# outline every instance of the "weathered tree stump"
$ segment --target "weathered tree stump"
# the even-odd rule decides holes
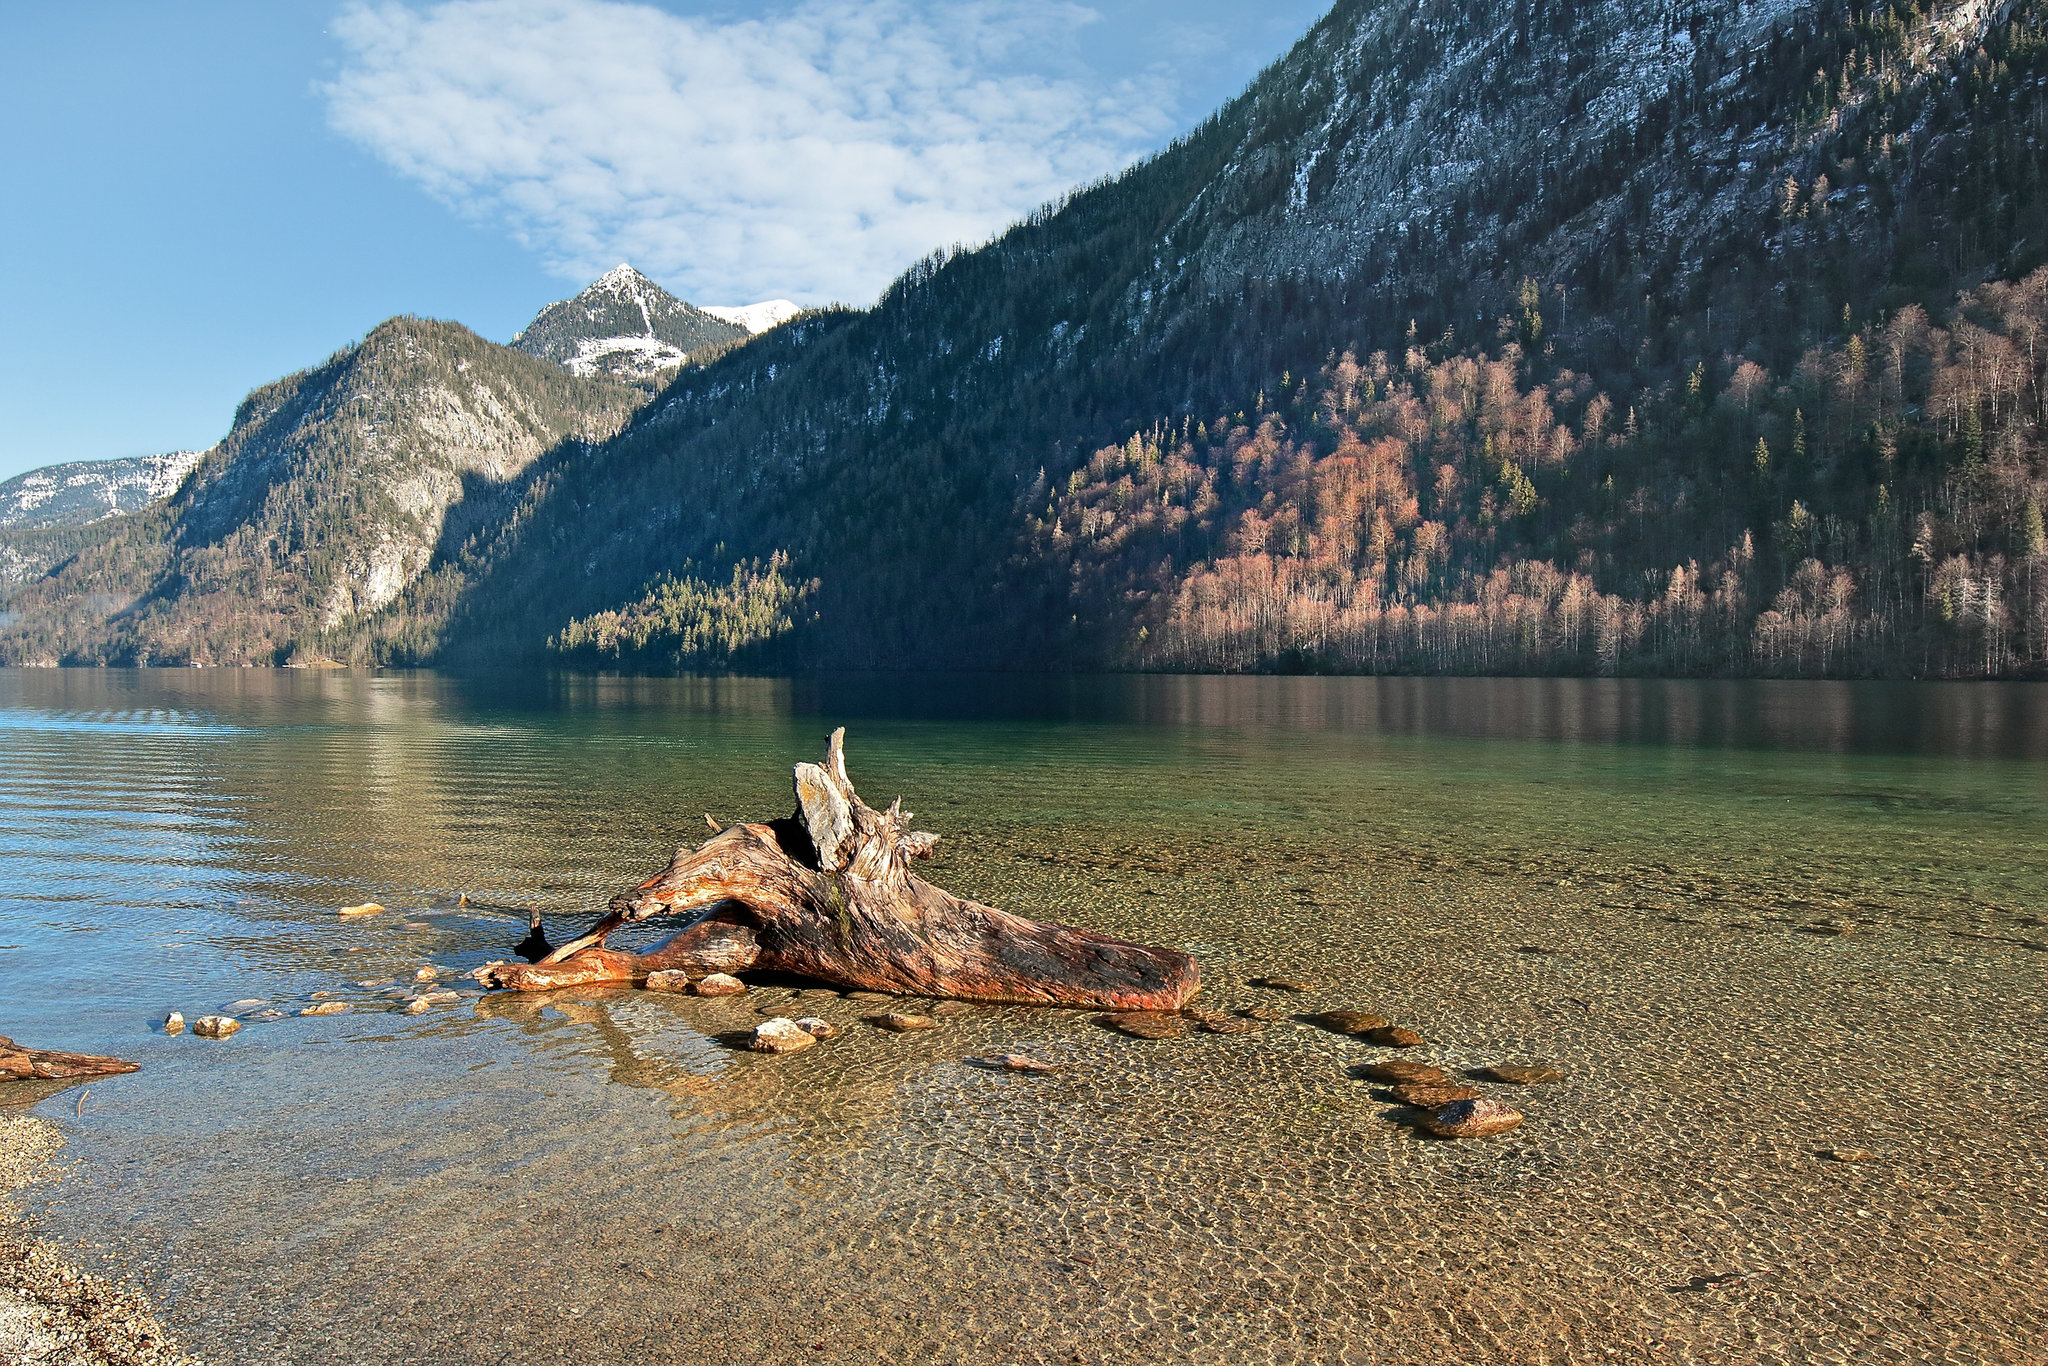
[[[910,829],[900,799],[883,813],[864,805],[846,775],[842,730],[833,732],[824,762],[795,767],[797,810],[790,818],[726,828],[697,849],[681,848],[667,870],[616,898],[594,929],[532,964],[491,964],[474,975],[487,986],[524,990],[643,981],[655,971],[715,972],[778,970],[852,989],[987,1002],[1118,1009],[1177,1009],[1199,988],[1199,971],[1191,957],[1173,950],[1139,945],[1089,931],[1035,922],[942,891],[908,872],[909,860],[930,856],[938,836]],[[634,953],[604,948],[604,938],[624,924],[675,913],[696,915],[680,932],[650,951]]]
[[[140,1064],[116,1058],[24,1048],[5,1037],[0,1037],[0,1080],[65,1080],[128,1073],[139,1070]]]

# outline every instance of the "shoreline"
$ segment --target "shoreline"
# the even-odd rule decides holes
[[[23,1366],[194,1366],[194,1359],[182,1352],[141,1292],[86,1271],[70,1261],[57,1246],[35,1235],[33,1220],[11,1198],[29,1184],[62,1178],[54,1160],[64,1143],[55,1127],[33,1116],[0,1114],[0,1359]]]

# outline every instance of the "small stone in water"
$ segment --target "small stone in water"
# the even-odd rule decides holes
[[[396,1008],[397,1012],[408,1015],[416,1015],[425,1013],[431,1006],[432,1002],[423,997],[409,999],[402,1005]]]
[[[348,1003],[340,1001],[327,1001],[304,1007],[298,1013],[301,1017],[310,1016],[323,1016],[342,1013],[349,1009]]]
[[[367,990],[385,987],[392,985],[394,978],[383,978],[360,981],[354,984],[359,988]]]
[[[270,1004],[266,999],[256,998],[249,998],[230,1003],[222,1008],[223,1012],[234,1013]]]
[[[1384,1017],[1355,1010],[1339,1009],[1321,1012],[1308,1017],[1315,1023],[1329,1030],[1348,1035],[1362,1035],[1372,1031],[1388,1027],[1392,1023]]]
[[[817,1041],[816,1037],[788,1019],[777,1018],[764,1021],[753,1030],[749,1046],[754,1051],[777,1053],[790,1053],[813,1046]]]
[[[1496,1064],[1481,1069],[1479,1075],[1487,1079],[1506,1084],[1517,1085],[1535,1085],[1553,1082],[1563,1079],[1564,1073],[1560,1068],[1544,1065]]]
[[[1448,1074],[1438,1067],[1406,1059],[1389,1059],[1363,1065],[1358,1070],[1358,1074],[1368,1080],[1388,1084],[1414,1083],[1439,1085],[1449,1083]]]
[[[1454,1102],[1479,1099],[1482,1093],[1473,1087],[1460,1084],[1436,1084],[1412,1082],[1395,1085],[1390,1092],[1399,1104],[1421,1109],[1436,1111]]]
[[[438,978],[438,971],[433,965],[426,965],[419,968],[413,976],[413,980],[417,982],[433,981]]]
[[[199,1037],[218,1039],[224,1039],[239,1031],[242,1026],[241,1022],[230,1017],[218,1015],[207,1015],[199,1018],[193,1023],[192,1032]]]
[[[163,1023],[163,1030],[166,1035],[174,1035],[183,1031],[185,1027],[185,1020],[181,1013],[174,1011],[167,1015]]]
[[[378,903],[370,902],[358,905],[342,907],[337,911],[338,915],[344,917],[355,917],[379,914],[386,909]]]
[[[691,986],[687,973],[681,970],[664,970],[651,973],[645,982],[645,988],[650,991],[672,993],[687,993]]]
[[[1184,1017],[1199,1024],[1208,1024],[1224,1020],[1229,1017],[1222,1011],[1204,1006],[1184,1006],[1179,1013]]]
[[[745,994],[748,989],[745,983],[732,975],[721,973],[712,973],[694,983],[692,988],[693,994],[703,997],[721,997]]]
[[[888,1012],[868,1017],[869,1022],[881,1028],[895,1032],[906,1032],[930,1029],[934,1027],[934,1021],[926,1016],[894,1012]]]
[[[1120,1032],[1135,1037],[1152,1040],[1180,1039],[1189,1033],[1190,1022],[1177,1012],[1133,1011],[1113,1014],[1103,1017],[1104,1022]]]
[[[421,931],[433,928],[429,922],[412,921],[403,923],[398,927],[404,931]]]
[[[818,1039],[825,1040],[837,1037],[841,1032],[838,1027],[825,1020],[815,1017],[802,1017],[793,1021],[796,1027]]]
[[[334,996],[335,993],[327,991],[316,991],[309,994],[309,999],[318,1001],[328,999]]]
[[[1399,1026],[1388,1025],[1369,1029],[1364,1036],[1369,1042],[1379,1046],[1401,1048],[1420,1046],[1424,1041],[1421,1035],[1414,1030]]]
[[[1251,985],[1268,989],[1295,992],[1304,992],[1314,990],[1315,984],[1304,979],[1276,976],[1269,976],[1251,979]]]
[[[1520,1125],[1524,1118],[1522,1113],[1492,1099],[1482,1097],[1451,1103],[1432,1113],[1426,1112],[1418,1121],[1419,1126],[1436,1136],[1453,1138],[1486,1137],[1506,1132]]]
[[[1833,1161],[1848,1163],[1863,1163],[1876,1160],[1876,1154],[1868,1150],[1850,1147],[1825,1150],[1822,1155]]]
[[[1051,1073],[1058,1070],[1054,1065],[1022,1054],[1002,1054],[967,1058],[969,1064],[989,1069],[1031,1074]]]
[[[885,993],[863,990],[856,990],[843,993],[846,999],[865,1002],[879,1002],[895,1000],[894,996]]]
[[[967,1002],[955,1000],[947,1000],[936,1003],[928,1013],[935,1018],[955,1017],[971,1012],[974,1007]]]
[[[1266,1006],[1251,1006],[1241,1008],[1237,1011],[1238,1015],[1250,1020],[1265,1022],[1272,1022],[1286,1018],[1286,1012],[1278,1007]]]

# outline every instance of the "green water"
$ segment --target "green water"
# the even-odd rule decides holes
[[[216,1362],[579,1360],[898,1361],[1760,1361],[2044,1359],[2048,1171],[2040,1090],[2048,926],[2048,688],[1455,680],[1189,679],[504,680],[229,671],[0,671],[0,1033],[141,1060],[144,1071],[42,1102],[82,1165],[44,1197],[43,1226],[151,1289],[190,1346]],[[943,841],[928,878],[1001,907],[1193,951],[1212,1005],[1370,1008],[1417,1027],[1442,1066],[1548,1060],[1566,1081],[1502,1095],[1530,1116],[1512,1136],[1477,1144],[1419,1140],[1353,1068],[1381,1052],[1291,1020],[1250,1035],[1148,1043],[1104,1032],[1085,1014],[980,1008],[919,1036],[865,1028],[859,1002],[802,997],[847,1034],[790,1059],[730,1052],[714,1037],[789,1005],[787,982],[727,1002],[597,991],[459,1000],[401,1017],[387,998],[430,963],[448,980],[510,950],[524,922],[491,906],[541,907],[560,936],[718,820],[761,819],[789,809],[788,770],[844,723],[854,782],[878,806],[898,794]],[[249,1026],[228,1042],[163,1037],[153,1022],[251,999]],[[1032,1051],[1064,1069],[1040,1080],[980,1072],[960,1060],[994,1050]],[[1284,1001],[1247,983],[1266,973],[1311,978],[1316,990]],[[297,1019],[315,991],[352,1004],[347,1015]],[[369,899],[392,909],[362,922],[333,911]]]

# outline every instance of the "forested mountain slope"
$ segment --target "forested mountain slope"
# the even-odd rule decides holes
[[[238,410],[231,430],[170,501],[74,533],[59,567],[6,601],[15,623],[0,635],[0,657],[10,662],[127,662],[280,663],[391,603],[443,550],[515,498],[520,479],[542,456],[569,454],[618,431],[645,394],[619,383],[586,379],[447,323],[399,317],[317,367],[259,389]]]
[[[1025,222],[987,247],[920,263],[872,311],[811,316],[675,383],[622,435],[532,501],[515,529],[476,549],[431,658],[532,657],[543,641],[594,663],[802,662],[823,665],[1122,665],[1987,673],[2038,670],[2043,659],[2039,514],[2043,493],[2039,263],[2048,258],[2041,4],[1345,2],[1241,99],[1159,157]],[[1218,604],[1264,616],[1255,626],[1222,621]]]

